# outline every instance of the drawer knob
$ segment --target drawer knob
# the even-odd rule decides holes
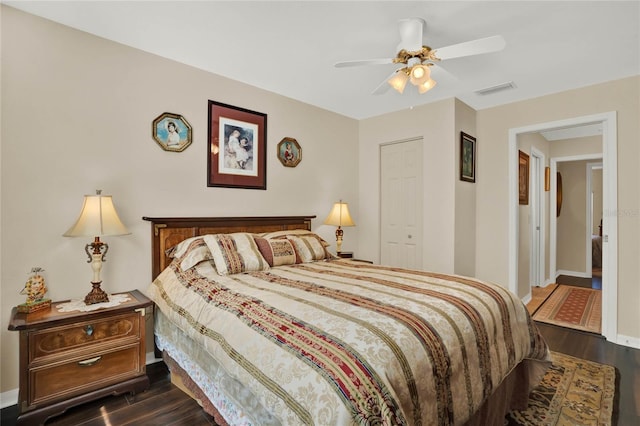
[[[81,361],[78,362],[78,365],[84,367],[95,365],[96,363],[100,361],[101,357],[102,356],[97,356],[99,357],[96,357]]]
[[[92,326],[91,325],[87,325],[84,330],[87,335],[90,336],[92,335],[94,330]]]

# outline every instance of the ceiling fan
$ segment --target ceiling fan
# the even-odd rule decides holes
[[[405,66],[396,70],[375,89],[373,94],[381,94],[391,86],[401,94],[409,81],[416,86],[420,94],[425,93],[437,84],[431,77],[431,67],[438,61],[499,51],[505,47],[506,43],[503,37],[498,35],[465,42],[436,49],[423,45],[423,30],[426,23],[422,18],[407,18],[399,20],[400,43],[397,48],[398,52],[394,58],[387,58],[338,62],[334,66],[339,68],[346,67],[366,65],[395,64],[404,64]]]

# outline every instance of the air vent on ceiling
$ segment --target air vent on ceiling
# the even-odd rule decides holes
[[[489,87],[481,89],[476,90],[475,93],[479,95],[486,95],[495,93],[501,91],[506,90],[513,89],[517,86],[511,81],[509,82],[508,82]]]

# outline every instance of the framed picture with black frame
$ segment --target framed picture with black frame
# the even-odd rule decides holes
[[[209,100],[209,107],[207,179],[207,186],[266,190],[266,180],[267,114]]]
[[[460,180],[470,182],[476,182],[476,154],[477,150],[476,145],[476,138],[464,132],[461,132],[460,143]]]

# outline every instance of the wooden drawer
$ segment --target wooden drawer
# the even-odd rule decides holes
[[[144,369],[140,362],[140,352],[141,348],[139,344],[133,344],[126,346],[121,346],[115,351],[105,351],[87,354],[43,367],[30,370],[29,375],[29,405],[51,402],[58,399],[64,399],[144,374]]]
[[[81,347],[85,349],[93,345],[130,337],[138,339],[140,335],[140,315],[134,311],[122,315],[103,318],[92,321],[85,321],[74,324],[47,329],[30,333],[29,340],[30,353],[28,361],[32,362],[42,357],[52,356]]]

